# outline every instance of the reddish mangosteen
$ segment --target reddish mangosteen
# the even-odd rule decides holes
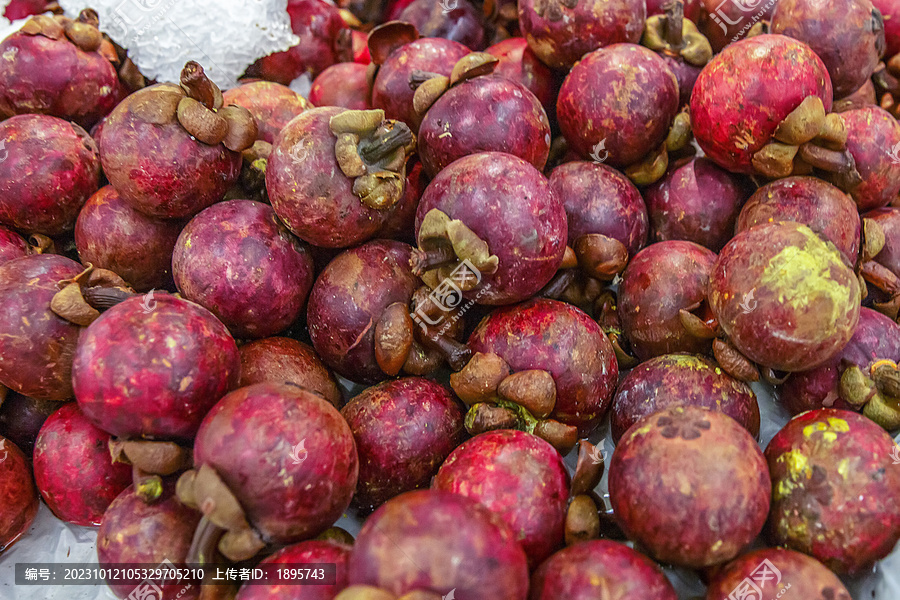
[[[834,408],[852,410],[865,406],[865,414],[889,430],[900,427],[900,411],[896,407],[900,390],[897,386],[896,364],[900,359],[900,326],[889,318],[876,311],[863,307],[860,311],[859,322],[850,341],[835,355],[822,365],[812,370],[793,374],[783,385],[779,394],[779,401],[793,414],[820,408]]]
[[[110,435],[94,426],[81,412],[75,402],[65,404],[45,421],[36,441],[33,458],[36,484],[46,503],[57,517],[75,525],[98,526],[105,511],[113,500],[132,483],[132,470],[128,465],[112,462],[109,449]]]
[[[720,600],[734,594],[747,592],[754,593],[756,589],[775,598],[790,591],[790,595],[800,598],[817,598],[833,600],[852,600],[850,594],[836,575],[818,561],[802,553],[782,548],[767,548],[746,553],[719,569],[713,577],[707,589],[706,600]]]
[[[678,1],[667,2],[660,14],[648,17],[641,44],[659,53],[678,80],[680,106],[689,104],[693,87],[700,72],[713,56],[713,52],[709,42],[703,34],[699,32],[694,22],[686,18],[684,2]]]
[[[367,77],[368,66],[354,62],[346,62],[333,65],[324,70],[313,82],[309,95],[309,101],[317,107],[332,106],[345,108],[351,110],[365,110],[371,108],[369,101],[369,85]]]
[[[465,298],[481,304],[494,305],[511,304],[529,298],[550,281],[562,262],[567,230],[565,210],[542,174],[524,159],[498,152],[485,152],[467,156],[453,163],[438,174],[427,187],[417,208],[416,231],[419,249],[413,254],[413,270],[433,290],[463,266],[476,269],[474,278],[466,278],[457,289],[462,291]]]
[[[507,78],[523,85],[530,90],[541,103],[548,115],[555,114],[555,103],[559,85],[556,76],[552,70],[541,62],[533,51],[529,47],[526,39],[521,37],[514,37],[499,42],[487,48],[485,52],[496,57],[499,61],[493,72],[494,75]]]
[[[658,411],[675,406],[697,406],[721,412],[733,418],[755,438],[759,436],[760,414],[756,396],[749,386],[724,372],[713,362],[703,357],[685,354],[668,354],[651,359],[632,369],[620,383],[612,404],[610,422],[613,440],[617,443],[629,428],[640,419]]]
[[[78,326],[56,315],[51,309],[51,302],[59,290],[58,282],[73,279],[83,271],[82,266],[70,259],[58,255],[44,254],[15,259],[0,266],[0,303],[4,308],[5,317],[0,323],[0,382],[11,390],[37,399],[62,401],[73,398],[71,368],[79,333]]]
[[[267,583],[255,583],[242,586],[234,600],[332,600],[347,584],[346,565],[352,546],[334,541],[308,540],[284,548],[260,562],[258,566],[271,565],[275,568],[279,565],[309,565],[318,563],[335,564],[335,583],[331,585],[311,585],[306,582],[302,585]]]
[[[276,136],[287,123],[296,116],[313,107],[313,103],[291,89],[278,83],[267,81],[253,81],[222,92],[224,106],[236,105],[246,108],[257,122],[258,130],[257,139],[273,144]]]
[[[849,264],[856,264],[861,238],[861,222],[855,203],[838,188],[818,178],[806,176],[794,176],[768,183],[757,190],[744,206],[737,221],[736,232],[740,233],[757,225],[775,222],[793,221],[805,225],[837,248]]]
[[[373,586],[396,596],[416,591],[434,593],[439,597],[454,592],[459,598],[469,600],[525,600],[528,592],[528,571],[526,556],[513,533],[500,517],[474,500],[461,495],[439,490],[420,490],[406,493],[387,502],[372,515],[362,527],[348,561],[349,590],[362,586]]]
[[[847,135],[840,115],[826,115],[832,108],[832,85],[823,61],[805,44],[782,35],[764,34],[734,43],[713,58],[698,78],[691,99],[690,109],[692,129],[699,145],[710,159],[729,171],[743,173],[757,173],[773,178],[808,172],[810,165],[848,171],[852,161],[844,148]]]
[[[122,199],[113,186],[104,186],[91,197],[79,213],[75,228],[75,244],[82,262],[115,272],[137,290],[143,292],[153,289],[175,289],[171,271],[172,253],[184,222],[150,217],[136,210]]]
[[[236,386],[239,378],[240,359],[235,342],[225,327],[209,311],[198,305],[165,293],[132,297],[106,311],[83,331],[80,337],[72,367],[72,381],[79,407],[87,417],[103,430],[118,437],[145,437],[188,441],[194,436],[205,414],[223,395]]]
[[[716,53],[720,52],[723,48],[748,36],[752,28],[755,34],[759,27],[753,28],[760,20],[766,21],[770,19],[776,5],[777,1],[753,0],[739,0],[730,2],[721,0],[699,0],[701,6],[697,21],[700,31],[707,37]]]
[[[769,29],[774,34],[782,34],[806,43],[822,60],[828,70],[833,85],[835,98],[841,98],[858,90],[872,75],[884,51],[884,27],[882,15],[869,0],[840,0],[823,3],[817,0],[778,0],[772,15]]]
[[[590,53],[571,70],[561,87],[557,104],[557,116],[561,130],[572,149],[585,159],[603,160],[613,167],[624,168],[631,179],[642,185],[651,183],[663,175],[667,164],[667,149],[676,150],[690,139],[685,130],[682,135],[672,135],[672,144],[667,138],[679,108],[679,90],[676,78],[661,57],[647,48],[633,44],[615,44]],[[687,116],[681,116],[680,126],[687,126]]]
[[[668,407],[638,420],[624,435],[617,446],[610,463],[609,478],[610,501],[617,521],[629,538],[640,544],[658,561],[696,569],[720,564],[734,558],[757,537],[765,524],[770,502],[771,486],[764,456],[753,437],[733,419],[722,413],[695,406]]]
[[[388,118],[405,122],[413,131],[417,131],[422,117],[416,113],[413,104],[415,87],[423,81],[438,74],[449,77],[455,64],[470,52],[464,44],[441,38],[419,38],[416,29],[406,24],[386,24],[370,33],[369,46],[374,64],[379,66],[372,85],[371,96],[372,107],[383,109]]]
[[[569,477],[561,456],[550,444],[531,434],[513,430],[498,430],[479,435],[464,443],[451,453],[435,477],[432,488],[457,493],[474,499],[504,520],[516,535],[528,557],[530,566],[536,567],[563,544],[564,527],[569,490]]]
[[[692,242],[680,241],[666,241],[650,245],[635,256],[623,273],[619,291],[618,312],[625,335],[638,358],[642,360],[675,352],[702,353],[710,348],[709,337],[697,336],[687,325],[693,311],[701,309],[707,293],[707,285],[717,257],[713,252]]]
[[[569,304],[549,299],[533,299],[521,304],[495,310],[481,322],[469,338],[468,347],[474,356],[459,373],[451,375],[451,385],[459,397],[471,407],[465,424],[471,433],[500,428],[524,429],[548,441],[564,454],[574,445],[579,435],[586,436],[600,423],[611,401],[618,375],[618,367],[613,349],[597,323],[579,309]]]
[[[870,79],[862,86],[858,90],[843,98],[834,102],[833,107],[833,111],[839,113],[849,110],[877,104],[876,91],[873,81]]]
[[[447,0],[443,3],[432,0],[413,0],[396,16],[397,20],[409,23],[416,27],[423,37],[448,39],[462,44],[475,51],[483,50],[488,44],[482,10],[469,0]]]
[[[360,462],[359,477],[354,503],[366,511],[370,511],[401,493],[428,486],[441,464],[464,437],[463,412],[454,397],[442,386],[424,378],[410,377],[385,382],[369,388],[348,402],[341,412],[354,435]]]
[[[304,305],[313,281],[313,261],[305,245],[293,236],[279,220],[269,205],[249,200],[231,200],[216,204],[202,211],[187,224],[179,236],[172,258],[172,270],[178,290],[184,297],[205,307],[218,317],[238,338],[261,338],[279,333],[295,321]]]
[[[299,43],[284,52],[277,52],[260,59],[246,71],[248,75],[279,83],[286,86],[299,77],[306,75],[313,79],[326,68],[336,63],[352,60],[351,34],[341,16],[340,12],[333,4],[320,0],[289,0],[287,7],[293,33],[299,37]]]
[[[790,372],[808,370],[822,364],[837,353],[851,338],[858,322],[860,306],[860,290],[857,277],[839,251],[831,244],[824,241],[806,226],[793,222],[761,224],[737,235],[721,251],[709,279],[709,305],[724,333],[743,356],[768,368]],[[729,365],[719,356],[723,368],[730,372]]]
[[[897,454],[897,447],[892,438],[876,424],[858,413],[831,409],[821,409],[806,412],[793,418],[771,441],[765,453],[772,479],[772,510],[767,528],[776,543],[810,555],[838,574],[858,574],[870,569],[875,562],[888,555],[900,538],[900,514],[896,509],[895,500],[900,494],[900,473],[891,462]]]
[[[0,222],[24,232],[55,236],[71,230],[84,203],[99,188],[100,158],[97,147],[86,131],[77,125],[52,116],[38,115],[20,115],[0,122],[0,156],[3,160],[0,167]]]
[[[348,379],[362,383],[374,383],[398,374],[402,370],[410,374],[421,375],[434,370],[441,364],[441,356],[436,349],[423,346],[414,336],[415,326],[411,317],[411,303],[420,285],[410,269],[411,248],[403,243],[385,240],[376,240],[341,253],[321,272],[311,291],[307,311],[307,323],[313,346],[327,365]],[[451,337],[459,335],[463,321],[455,320],[455,326],[447,325]],[[447,312],[431,325],[437,326],[453,313]]]
[[[529,600],[555,600],[562,597],[572,600],[591,600],[604,597],[621,599],[638,597],[658,600],[678,600],[676,592],[658,565],[644,555],[621,543],[607,540],[592,540],[571,546],[556,553],[543,563],[532,576]]]
[[[358,460],[352,433],[338,411],[318,394],[287,384],[262,383],[239,389],[225,396],[206,416],[197,434],[194,445],[194,469],[180,476],[177,495],[185,503],[198,507],[205,514],[195,534],[194,545],[199,557],[211,555],[216,547],[232,561],[247,560],[268,544],[283,545],[316,536],[332,525],[348,507],[357,482]]]
[[[646,3],[641,0],[614,0],[610,1],[596,0],[522,0],[518,3],[519,25],[531,49],[547,65],[555,69],[565,70],[570,68],[586,54],[604,46],[623,42],[636,43],[640,40],[646,16]]]
[[[254,144],[258,132],[255,120],[246,108],[224,105],[220,89],[207,78],[199,64],[192,61],[186,64],[181,74],[181,85],[162,83],[142,89],[125,98],[109,115],[103,126],[100,148],[103,170],[110,183],[131,206],[145,214],[160,218],[186,218],[221,200],[240,174],[242,151]]]
[[[48,0],[11,0],[6,6],[3,16],[10,21],[14,21],[20,19],[45,12],[49,3]]]
[[[335,107],[324,107],[310,110],[291,121],[277,137],[266,168],[266,188],[274,210],[292,232],[307,243],[328,248],[343,248],[362,242],[372,237],[386,221],[389,211],[404,195],[406,162],[415,145],[414,137],[407,126],[400,122],[386,119],[382,110],[350,111]]]
[[[692,158],[667,173],[661,180],[645,191],[647,209],[654,241],[682,240],[694,242],[717,253],[733,235],[735,222],[743,204],[752,191],[752,184],[746,177],[728,172],[706,158]]]
[[[840,114],[847,132],[846,149],[852,157],[855,171],[826,173],[828,178],[852,197],[861,212],[883,207],[895,200],[900,192],[900,161],[893,158],[900,153],[900,124],[888,111],[876,106],[871,106],[847,111]]]
[[[37,400],[8,390],[5,398],[0,405],[0,435],[18,446],[30,460],[36,439],[41,427],[48,417],[60,407],[60,403],[52,400]]]
[[[550,188],[563,204],[566,212],[568,224],[568,246],[574,250],[579,266],[587,276],[609,281],[624,269],[628,260],[644,247],[647,241],[648,219],[646,207],[639,191],[626,176],[612,168],[602,164],[583,161],[572,161],[561,165],[552,171],[549,180]]]
[[[320,394],[335,407],[340,408],[342,401],[341,395],[333,376],[312,348],[304,343],[286,337],[270,337],[245,344],[240,347],[241,365],[241,376],[239,387],[266,382],[292,384]]]
[[[56,116],[88,128],[113,109],[120,98],[118,74],[111,61],[118,62],[115,52],[99,31],[97,13],[92,9],[84,9],[75,20],[63,16],[37,15],[32,17],[16,32],[8,36],[0,45],[0,53],[5,57],[0,66],[0,117],[7,118],[19,114],[36,113]]]
[[[0,462],[0,498],[4,499],[0,507],[0,555],[24,535],[31,525],[37,513],[39,505],[39,497],[32,478],[31,469],[25,455],[14,443],[0,436],[0,455],[5,459]]]
[[[101,567],[116,567],[124,564],[156,566],[168,561],[177,566],[186,564],[193,533],[201,517],[200,513],[182,504],[175,496],[173,483],[167,481],[162,499],[154,504],[146,504],[132,488],[126,489],[112,502],[103,516],[97,536],[97,549],[98,561]],[[200,590],[198,585],[191,585],[185,590],[186,582],[177,582],[159,586],[162,592],[161,600],[197,600]],[[136,581],[128,583],[120,581],[109,585],[112,591],[118,598],[125,598],[142,582]]]
[[[900,52],[900,3],[896,0],[872,0],[872,5],[882,14],[885,38],[885,45],[884,58],[888,59]]]
[[[454,67],[450,77],[438,76],[422,83],[415,92],[414,109],[423,117],[418,133],[418,153],[427,174],[432,178],[456,159],[479,152],[497,151],[517,156],[527,161],[540,171],[544,168],[549,154],[551,135],[547,116],[539,100],[524,86],[509,79],[489,74],[499,60],[488,53],[473,53],[460,60]]]

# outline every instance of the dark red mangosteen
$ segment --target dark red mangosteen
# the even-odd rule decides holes
[[[342,248],[357,244],[371,238],[387,220],[391,208],[399,202],[404,193],[406,163],[415,146],[415,139],[408,127],[401,122],[385,119],[383,110],[351,111],[335,107],[324,107],[310,110],[291,121],[277,137],[266,168],[266,189],[275,212],[293,233],[310,244],[328,248]]]
[[[97,13],[92,9],[84,9],[75,20],[59,15],[37,15],[30,18],[23,26],[0,43],[0,51],[6,58],[0,67],[0,116],[5,119],[15,115],[30,113],[52,115],[88,128],[112,110],[120,98],[120,85],[115,63],[119,63],[115,51],[98,29],[99,23]]]
[[[453,492],[472,498],[502,518],[513,531],[528,556],[530,566],[534,568],[563,544],[564,527],[569,491],[569,476],[561,456],[550,444],[529,433],[512,430],[497,430],[477,435],[454,450],[439,469],[431,488]]]
[[[417,591],[421,593],[432,592],[438,598],[453,593],[463,600],[525,600],[528,592],[528,572],[526,556],[512,532],[500,517],[470,498],[440,490],[421,490],[406,493],[385,503],[364,523],[348,561],[348,580],[351,585],[346,591],[375,592],[363,586],[379,588],[395,596]]]
[[[359,478],[353,503],[368,512],[401,493],[428,486],[441,464],[465,436],[461,406],[447,389],[435,382],[420,377],[409,377],[385,382],[368,388],[348,402],[341,412],[353,432],[360,460]]]
[[[772,488],[764,456],[753,437],[736,421],[725,414],[694,406],[679,406],[664,409],[640,419],[624,435],[617,446],[610,463],[609,476],[610,499],[616,520],[626,534],[659,561],[691,568],[701,568],[720,564],[735,557],[759,535],[768,516]]]
[[[161,83],[139,90],[122,101],[104,122],[99,144],[103,170],[110,183],[131,206],[149,216],[174,219],[188,217],[221,200],[240,174],[241,152],[254,144],[258,134],[257,122],[246,108],[224,105],[221,91],[205,74],[198,63],[191,61],[186,64],[181,74],[181,84]]]
[[[348,507],[357,482],[358,462],[352,432],[337,410],[319,395],[293,385],[261,383],[236,390],[223,398],[204,419],[194,442],[194,468],[183,474],[178,483],[178,496],[185,503],[198,508],[204,514],[195,534],[191,559],[213,556],[216,548],[227,558],[234,561],[249,559],[267,545],[283,545],[314,537],[329,528]]]
[[[897,446],[890,435],[870,420],[854,412],[831,409],[820,409],[803,413],[795,417],[772,439],[765,453],[772,479],[772,508],[767,529],[776,544],[800,551],[820,561],[837,574],[858,574],[870,569],[874,563],[889,554],[900,537],[900,514],[895,509],[894,499],[900,494],[900,472],[896,467]]]
[[[454,162],[435,177],[425,190],[417,209],[416,226],[418,248],[413,255],[413,270],[434,291],[465,267],[467,275],[457,288],[466,299],[489,305],[510,304],[528,299],[550,281],[562,262],[567,230],[565,210],[542,174],[525,160],[501,152],[485,152],[467,156]]]
[[[72,402],[63,405],[45,421],[36,440],[33,457],[35,482],[44,500],[57,517],[72,524],[86,526],[99,526],[104,513],[117,496],[132,484],[132,470],[127,464],[113,463],[109,448],[110,435],[98,428],[82,414],[76,403]]]
[[[754,189],[748,178],[727,171],[706,158],[693,158],[671,170],[659,181],[645,191],[645,196],[651,229],[651,236],[654,241],[682,240],[696,243],[717,253],[733,235],[735,223],[742,206]]]
[[[100,158],[97,146],[84,129],[77,125],[52,116],[30,114],[12,117],[0,123],[0,189],[4,190],[0,198],[0,223],[23,232],[57,236],[73,229],[79,211],[88,199],[99,188]]]

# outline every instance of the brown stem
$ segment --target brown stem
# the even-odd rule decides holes
[[[470,435],[475,435],[499,429],[518,429],[520,424],[519,416],[512,410],[508,408],[488,403],[479,403],[472,406],[465,416],[465,426]]]
[[[428,338],[435,347],[443,353],[447,362],[454,371],[459,371],[467,364],[472,355],[472,351],[465,345],[445,334],[436,333],[428,336]]]
[[[597,506],[593,499],[588,494],[582,494],[574,497],[568,509],[565,521],[565,541],[567,545],[599,538],[601,529],[600,518]]]
[[[83,290],[84,299],[94,308],[101,311],[108,309],[132,297],[140,295],[120,288],[102,287],[90,287]]]
[[[600,482],[605,469],[604,459],[598,448],[586,440],[579,440],[578,445],[578,453],[576,467],[571,481],[570,494],[574,496],[591,492]]]
[[[458,259],[452,246],[449,241],[441,240],[441,242],[435,244],[427,250],[417,249],[413,249],[410,260],[410,264],[413,274],[420,276],[424,273],[430,270],[455,263]]]
[[[369,164],[376,164],[389,156],[401,148],[408,146],[413,141],[413,134],[407,125],[401,122],[389,122],[379,126],[374,133],[361,140],[358,147],[360,156]]]
[[[180,81],[183,88],[189,97],[200,102],[208,109],[217,109],[221,107],[223,102],[221,91],[206,75],[202,66],[195,61],[188,61],[185,65],[181,73]]]
[[[684,47],[683,30],[684,6],[682,0],[675,0],[663,6],[665,17],[666,40],[673,50],[679,50]]]
[[[220,539],[225,532],[223,528],[219,527],[211,521],[205,514],[201,519],[194,533],[191,544],[184,563],[191,565],[202,565],[214,563],[217,551],[217,547]]]

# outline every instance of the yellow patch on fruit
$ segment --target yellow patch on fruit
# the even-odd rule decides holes
[[[845,315],[858,296],[858,290],[851,289],[855,279],[850,280],[850,286],[837,282],[830,275],[831,269],[847,270],[840,255],[832,246],[822,241],[808,228],[802,227],[797,230],[808,238],[804,247],[794,246],[786,247],[770,259],[760,278],[758,287],[764,286],[777,292],[779,303],[786,304],[799,311],[813,309],[827,320],[820,329],[824,336],[830,335],[831,326],[839,322]]]

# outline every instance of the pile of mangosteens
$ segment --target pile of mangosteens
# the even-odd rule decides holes
[[[900,4],[886,0],[518,0],[288,0],[287,11],[299,44],[256,61],[228,90],[214,83],[200,61],[188,61],[176,82],[145,78],[91,8],[68,15],[53,2],[9,2],[7,18],[29,18],[0,45],[0,555],[26,536],[42,502],[63,522],[95,529],[99,565],[150,564],[284,568],[328,566],[329,581],[196,579],[155,581],[158,600],[671,600],[691,598],[843,600],[900,539],[900,332]],[[113,594],[130,599],[138,583],[109,578]],[[313,81],[307,94],[289,84],[300,77]]]

